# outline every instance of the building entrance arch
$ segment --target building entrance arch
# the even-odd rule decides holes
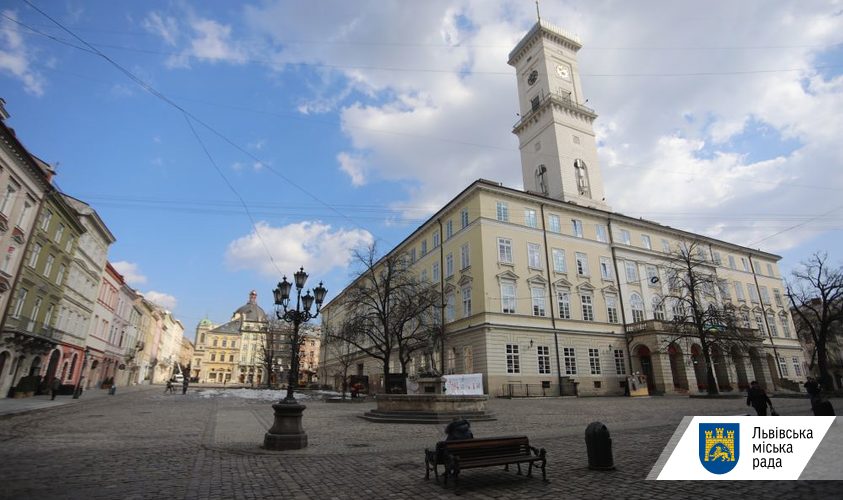
[[[698,344],[693,344],[691,347],[691,358],[698,387],[699,390],[703,391],[708,389],[707,369],[704,356],[703,356],[701,348]]]
[[[31,362],[30,367],[28,374],[29,376],[38,375],[40,371],[41,365],[41,361],[42,361],[40,356],[35,356]]]
[[[61,352],[59,349],[55,349],[51,354],[48,364],[47,371],[45,375],[45,380],[50,383],[55,376],[61,356]]]
[[[774,387],[780,387],[781,384],[780,381],[778,366],[775,359],[772,354],[768,353],[766,357],[768,368],[771,375]]]
[[[727,360],[718,346],[712,346],[711,350],[712,352],[712,362],[714,366],[715,375],[717,382],[719,391],[729,391],[733,390],[731,383],[727,364]]]
[[[733,346],[731,353],[732,359],[735,365],[736,369],[738,388],[740,390],[746,390],[749,386],[749,381],[747,375],[745,361],[746,363],[746,358],[738,346]]]
[[[646,377],[648,393],[653,394],[655,390],[655,379],[653,369],[652,355],[650,349],[644,345],[640,345],[636,348],[635,352],[641,367],[641,373]]]

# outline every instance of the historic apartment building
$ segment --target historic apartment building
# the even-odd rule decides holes
[[[651,393],[696,393],[705,389],[705,367],[698,343],[686,338],[669,342],[673,313],[663,299],[669,293],[665,265],[680,244],[692,242],[701,250],[697,256],[720,281],[719,299],[734,305],[745,328],[756,330],[765,337],[748,351],[714,352],[717,384],[724,391],[738,391],[756,379],[769,390],[795,386],[788,379],[803,379],[803,357],[783,296],[783,286],[776,255],[613,212],[605,199],[593,126],[597,113],[585,105],[577,62],[580,39],[540,19],[509,54],[509,62],[515,69],[521,118],[512,129],[519,141],[524,192],[482,179],[471,184],[389,252],[406,256],[420,280],[438,285],[444,307],[445,342],[444,367],[446,373],[483,373],[485,392],[494,395],[533,393],[595,395],[623,394],[626,377],[637,372],[646,375]],[[369,375],[372,387],[379,387],[382,370],[379,361],[360,357],[348,374]],[[340,323],[344,291],[323,307],[323,326]],[[326,374],[341,372],[327,348],[323,353]],[[426,365],[420,354],[410,367],[411,376]]]

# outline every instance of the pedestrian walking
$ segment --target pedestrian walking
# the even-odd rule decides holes
[[[51,400],[55,400],[55,398],[61,388],[61,382],[59,378],[58,377],[54,377],[51,383]]]
[[[758,416],[767,416],[767,405],[772,409],[773,405],[763,388],[759,385],[757,381],[752,381],[747,393],[747,406],[752,406],[756,411]]]
[[[172,380],[168,380],[166,384],[165,393],[174,393],[174,387],[173,382]]]
[[[836,416],[831,402],[822,397],[822,387],[813,377],[809,377],[804,385],[810,399],[812,412],[816,416]]]
[[[182,392],[183,396],[187,392],[189,383],[189,378],[185,376],[182,382]]]

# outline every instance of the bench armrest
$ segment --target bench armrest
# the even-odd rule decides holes
[[[538,457],[539,457],[543,459],[546,457],[546,450],[543,448],[540,449],[533,446],[530,446],[530,450]]]

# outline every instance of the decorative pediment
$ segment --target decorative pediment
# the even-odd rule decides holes
[[[507,270],[503,272],[496,275],[499,280],[518,280],[519,278],[520,277],[510,270]]]
[[[565,278],[561,278],[559,279],[553,283],[555,287],[560,288],[572,288],[572,284]]]
[[[595,290],[594,286],[590,284],[592,283],[586,282],[585,282],[578,285],[577,285],[576,289],[581,292],[592,292]]]
[[[607,285],[602,288],[602,293],[605,294],[615,294],[615,295],[619,294],[619,293],[618,289],[613,285],[615,284],[611,284]]]
[[[457,284],[461,287],[469,285],[471,285],[473,281],[473,279],[470,274],[466,273],[463,273],[463,274]]]
[[[545,278],[540,275],[533,275],[526,280],[530,284],[545,286],[546,286],[548,282]]]
[[[443,290],[445,294],[447,294],[455,292],[456,288],[453,283],[448,283],[444,286]]]

